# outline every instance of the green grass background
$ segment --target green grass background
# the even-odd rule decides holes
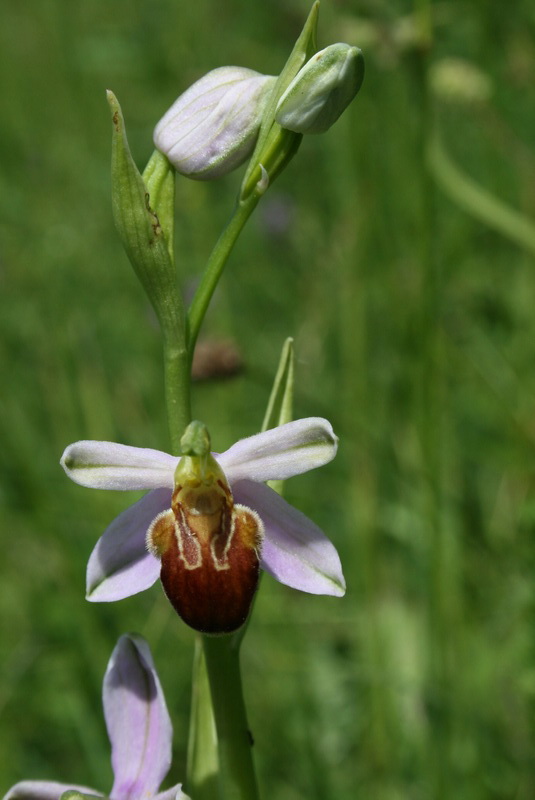
[[[292,591],[265,577],[243,650],[244,681],[263,797],[273,800],[436,800],[531,800],[535,795],[535,465],[535,249],[499,229],[503,208],[492,226],[460,207],[443,192],[424,165],[432,125],[458,168],[527,220],[535,218],[535,7],[530,0],[446,0],[432,3],[434,41],[427,55],[416,46],[410,0],[322,0],[319,45],[348,40],[364,48],[367,72],[359,99],[326,136],[305,138],[298,156],[267,194],[233,254],[208,315],[203,336],[233,338],[246,366],[240,377],[196,384],[193,413],[209,425],[217,450],[259,429],[283,339],[294,335],[297,359],[296,416],[326,415],[341,438],[339,455],[333,465],[287,483],[287,497],[326,529],[342,556],[348,587],[345,599],[311,597]],[[100,698],[103,673],[118,635],[132,629],[150,641],[174,720],[174,758],[168,784],[184,778],[193,634],[170,612],[159,587],[119,603],[95,606],[84,601],[85,562],[100,532],[136,496],[84,490],[64,478],[57,461],[68,442],[92,437],[163,449],[168,446],[162,382],[161,347],[155,320],[117,239],[111,215],[109,173],[111,127],[104,91],[111,87],[121,101],[134,156],[142,168],[150,155],[152,127],[175,97],[206,70],[234,63],[276,75],[285,61],[309,7],[305,0],[151,0],[30,1],[4,4],[0,13],[0,451],[2,528],[0,603],[0,794],[19,779],[41,778],[84,783],[107,792],[112,779]],[[212,185],[177,180],[177,258],[183,289],[190,294],[233,203],[241,177],[232,175]],[[485,102],[446,101],[426,91],[427,68],[453,57],[466,59],[487,76],[493,92]],[[282,212],[284,229],[272,228]]]

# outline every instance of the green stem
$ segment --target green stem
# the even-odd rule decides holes
[[[258,795],[242,691],[239,658],[239,637],[202,637],[197,641],[193,672],[193,693],[188,754],[187,789],[195,800],[257,800]],[[213,249],[188,313],[187,328],[187,352],[170,349],[166,353],[166,371],[167,399],[173,447],[179,447],[185,420],[190,421],[190,366],[196,342],[206,311],[234,244],[262,194],[254,190],[246,200],[239,201],[230,220]]]
[[[183,344],[170,337],[164,336],[164,373],[166,404],[172,451],[175,455],[180,455],[180,441],[185,429],[191,420],[190,369],[190,363],[187,350]]]
[[[191,720],[187,759],[187,790],[195,800],[220,800],[221,792],[219,781],[219,764],[217,744],[217,737],[214,720],[209,683],[201,637],[196,638],[193,670]]]
[[[210,301],[232,249],[240,233],[259,200],[261,195],[257,192],[252,192],[245,200],[239,201],[229,222],[219,238],[210,256],[199,286],[191,304],[188,314],[189,331],[188,348],[191,360],[194,351],[196,340]]]
[[[222,800],[258,800],[259,797],[252,755],[252,741],[248,726],[242,688],[239,654],[239,645],[233,636],[202,636],[202,642],[208,677],[210,683],[212,703],[218,742],[220,783]]]

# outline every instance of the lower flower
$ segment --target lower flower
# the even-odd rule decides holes
[[[108,664],[103,684],[103,708],[112,751],[111,758],[115,781],[109,795],[114,800],[189,800],[179,785],[160,792],[160,786],[171,765],[172,727],[161,686],[153,662],[148,644],[139,636],[124,635],[119,639]],[[105,798],[102,793],[86,787],[49,781],[22,781],[11,788],[2,800],[72,800],[89,797]]]

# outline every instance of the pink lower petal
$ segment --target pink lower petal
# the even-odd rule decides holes
[[[342,596],[345,592],[345,583],[338,554],[334,546],[320,529],[308,518],[292,506],[266,485],[246,480],[242,480],[232,486],[235,500],[257,511],[265,526],[265,538],[262,551],[261,566],[278,580],[289,586],[309,593]]]
[[[96,602],[109,602],[119,600],[145,590],[154,584],[160,574],[160,562],[146,550],[145,538],[147,530],[154,518],[171,505],[171,492],[167,489],[155,489],[127,509],[114,520],[99,540],[90,557],[87,569],[87,599]]]

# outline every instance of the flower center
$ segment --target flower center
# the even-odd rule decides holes
[[[147,534],[147,546],[150,552],[161,560],[161,581],[169,600],[181,618],[194,629],[212,634],[233,632],[245,622],[258,584],[259,557],[263,536],[263,525],[256,512],[244,506],[236,505],[224,472],[210,452],[210,440],[206,427],[199,423],[191,423],[182,440],[183,456],[177,466],[175,473],[175,485],[170,509],[159,514],[152,523]]]

